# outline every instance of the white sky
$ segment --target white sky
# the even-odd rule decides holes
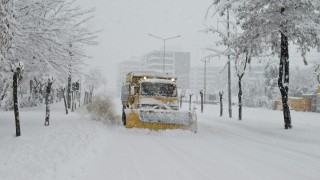
[[[154,50],[162,50],[163,46],[163,41],[148,36],[149,33],[162,37],[169,37],[181,35],[181,38],[171,40],[166,42],[166,50],[177,50],[191,52],[191,66],[197,66],[202,65],[200,59],[210,53],[202,49],[214,44],[215,40],[214,36],[199,32],[205,28],[205,24],[215,24],[215,18],[204,19],[207,9],[213,0],[79,0],[81,7],[86,8],[97,7],[95,17],[89,27],[95,30],[103,29],[98,38],[99,45],[87,48],[88,54],[93,57],[88,63],[94,67],[98,67],[104,71],[108,81],[108,85],[111,89],[115,88],[117,64],[122,61],[133,60],[132,56],[139,57],[148,52]],[[302,65],[302,60],[295,52],[295,56],[291,54],[291,59],[294,59],[293,64]],[[223,64],[218,59],[212,59],[210,65]]]
[[[163,47],[163,41],[148,36],[149,33],[163,37],[169,37],[181,35],[180,38],[167,41],[166,45],[168,50],[177,50],[191,52],[191,57],[192,65],[197,65],[202,57],[209,53],[202,49],[206,47],[212,39],[204,33],[200,32],[204,27],[206,11],[212,0],[79,0],[81,4],[82,8],[97,7],[96,16],[90,25],[94,29],[103,29],[103,31],[99,36],[99,46],[90,47],[86,50],[92,58],[90,64],[105,70],[109,85],[113,88],[115,83],[116,66],[119,62],[127,60],[132,60],[132,56],[139,57],[151,50],[161,50]]]

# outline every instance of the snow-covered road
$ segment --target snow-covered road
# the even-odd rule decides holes
[[[65,116],[61,104],[54,104],[51,123],[50,127],[44,127],[44,111],[25,110],[21,113],[22,125],[22,136],[18,138],[13,137],[14,129],[13,112],[0,112],[0,180],[14,179],[35,180],[57,179],[66,180],[70,179],[85,180],[113,180],[130,179],[145,180],[181,179],[185,180],[204,179],[289,179],[320,179],[320,114],[314,113],[304,113],[292,112],[294,129],[284,131],[281,112],[259,109],[244,109],[244,119],[241,123],[235,118],[219,117],[218,106],[205,106],[205,114],[198,113],[198,134],[180,130],[161,131],[157,132],[145,130],[127,129],[120,127],[108,127],[98,122],[88,120],[87,116],[80,113]]]

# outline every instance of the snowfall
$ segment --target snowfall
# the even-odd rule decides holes
[[[91,120],[89,115],[84,114],[81,110],[65,115],[63,103],[52,104],[50,126],[44,127],[45,107],[40,107],[21,110],[21,137],[15,137],[15,130],[13,112],[0,111],[0,180],[49,180],[53,179],[64,180],[164,180],[197,180],[228,179],[259,180],[268,179],[295,180],[320,179],[320,113],[292,112],[293,129],[286,131],[283,127],[282,112],[264,109],[244,108],[243,112],[244,116],[242,121],[237,120],[237,107],[233,107],[234,118],[228,118],[226,108],[223,117],[219,117],[219,106],[213,105],[206,105],[203,114],[199,112],[200,108],[197,104],[198,132],[194,133],[182,130],[153,131],[138,129],[127,129],[119,125],[111,126],[97,121]],[[115,105],[121,114],[120,100],[114,99]],[[188,104],[183,104],[183,108],[188,108]]]

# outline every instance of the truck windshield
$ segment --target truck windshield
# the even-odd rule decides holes
[[[141,95],[148,96],[160,96],[171,97],[175,97],[177,96],[176,87],[174,84],[160,83],[143,82],[142,84],[141,82]]]

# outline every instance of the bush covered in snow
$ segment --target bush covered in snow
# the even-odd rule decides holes
[[[116,124],[120,123],[120,117],[116,116],[114,108],[114,104],[113,104],[112,100],[107,97],[101,96],[97,96],[99,97],[94,97],[92,103],[86,105],[86,109],[90,115],[91,115],[92,119],[96,120],[101,121],[108,124]]]

